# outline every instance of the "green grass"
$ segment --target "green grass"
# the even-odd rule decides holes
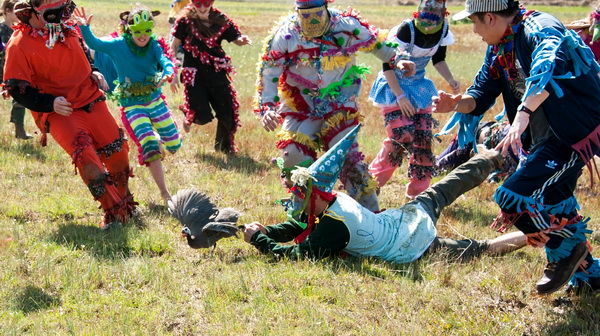
[[[377,260],[355,259],[329,259],[321,261],[276,261],[238,239],[221,240],[215,250],[191,250],[179,235],[180,225],[168,215],[147,169],[137,166],[135,145],[131,144],[131,160],[136,177],[131,180],[131,188],[140,205],[141,216],[122,227],[108,232],[99,231],[100,211],[74,170],[69,158],[51,139],[44,149],[35,142],[15,140],[8,120],[9,101],[0,102],[6,121],[0,125],[0,196],[0,329],[3,335],[39,334],[110,335],[421,335],[590,335],[600,333],[597,321],[600,317],[597,297],[566,297],[561,292],[542,298],[532,290],[545,262],[542,250],[527,248],[506,257],[485,257],[462,265],[437,256],[428,256],[411,265],[394,265]],[[262,41],[275,20],[289,11],[293,2],[278,3],[217,1],[216,5],[233,18],[255,43],[249,47],[225,46],[237,69],[235,85],[240,95],[242,127],[236,139],[241,151],[233,158],[212,151],[215,124],[193,128],[179,153],[164,160],[168,185],[172,192],[193,186],[207,193],[220,206],[232,206],[245,211],[242,222],[258,221],[270,225],[285,218],[273,201],[284,195],[278,180],[278,171],[268,163],[276,155],[274,134],[265,132],[251,112],[257,57]],[[438,225],[440,236],[490,238],[498,235],[488,227],[498,210],[490,197],[497,186],[485,184],[465,195],[446,210]],[[450,48],[448,62],[454,74],[466,88],[478,69],[485,48],[466,23],[452,26],[458,42]],[[380,66],[374,56],[360,55],[359,61],[373,67],[361,96],[366,125],[359,139],[368,161],[374,157],[385,134],[378,110],[366,102],[366,90]],[[116,29],[118,12],[129,8],[127,1],[78,1],[95,16],[92,26],[98,36]],[[359,4],[364,18],[380,27],[389,28],[410,15],[414,8]],[[577,191],[584,215],[597,219],[600,215],[597,188],[589,189],[589,173],[585,171]],[[403,166],[381,192],[382,205],[389,208],[403,203],[405,175]],[[566,21],[586,16],[589,9],[584,7],[543,7]],[[157,18],[159,35],[167,34],[168,1],[144,1],[165,13]],[[181,104],[181,96],[165,92],[172,107]],[[447,86],[432,68],[428,72],[441,89]],[[600,244],[598,233],[589,239],[594,247]],[[28,131],[35,130],[30,116],[26,120]],[[449,139],[435,146],[438,154]],[[344,9],[348,3],[338,0],[335,4]],[[591,228],[598,229],[597,221],[591,220]],[[116,117],[118,108],[110,103]],[[180,125],[182,114],[175,112]]]

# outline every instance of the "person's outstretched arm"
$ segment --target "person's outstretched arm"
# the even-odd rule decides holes
[[[250,45],[252,44],[252,40],[246,35],[240,35],[237,39],[232,42],[238,46]]]
[[[383,73],[387,83],[390,88],[396,97],[396,101],[400,109],[404,116],[409,117],[415,114],[415,109],[406,95],[405,95],[398,82],[394,69],[390,67],[389,63],[383,63]]]
[[[268,254],[270,253],[280,256],[284,256],[294,259],[310,258],[311,259],[319,259],[324,258],[345,248],[350,238],[350,234],[345,224],[341,221],[329,216],[323,216],[313,232],[301,243],[294,245],[280,245],[271,237],[275,232],[267,232],[274,229],[269,226],[265,227],[258,223],[246,224],[244,231],[244,237],[245,241],[253,245],[262,253]],[[301,225],[287,222],[274,226],[287,226],[288,233],[293,233],[294,238],[305,230]],[[279,228],[277,235],[283,234]]]
[[[434,64],[434,66],[438,72],[448,83],[451,87],[454,94],[458,94],[460,91],[460,82],[459,82],[455,79],[454,78],[451,71],[450,70],[446,61],[441,61],[439,62]]]
[[[472,96],[465,94],[453,94],[445,92],[446,91],[439,90],[437,96],[432,97],[433,107],[433,113],[447,113],[455,111],[464,114],[468,114],[475,110],[476,105],[476,101]]]
[[[77,22],[79,26],[81,34],[89,48],[102,52],[109,54],[116,39],[102,40],[98,38],[92,33],[90,25],[94,15],[86,16],[85,7],[78,8],[75,9],[73,17]]]

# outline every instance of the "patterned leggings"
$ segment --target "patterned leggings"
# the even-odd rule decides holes
[[[406,195],[413,198],[429,187],[430,181],[435,172],[434,162],[435,158],[431,150],[433,119],[431,115],[431,106],[425,109],[418,109],[412,117],[406,117],[397,109],[382,110],[385,120],[385,125],[388,137],[384,141],[381,149],[376,157],[369,166],[369,171],[377,180],[380,186],[385,185],[390,179],[397,167],[401,165],[404,158],[409,155],[408,177],[410,181],[406,188]]]
[[[171,153],[175,153],[181,146],[182,140],[171,114],[162,97],[158,97],[150,102],[145,104],[126,106],[121,108],[122,113],[121,115],[122,121],[127,129],[130,136],[137,146],[139,151],[138,160],[141,166],[161,158],[162,154],[160,150],[159,140],[162,141],[166,149]],[[158,133],[159,139],[155,134]]]

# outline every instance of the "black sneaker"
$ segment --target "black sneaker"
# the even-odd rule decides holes
[[[559,289],[567,283],[574,274],[587,255],[588,251],[587,245],[583,242],[575,246],[570,255],[554,263],[548,263],[544,271],[544,274],[541,279],[537,282],[536,287],[538,294],[549,294]]]

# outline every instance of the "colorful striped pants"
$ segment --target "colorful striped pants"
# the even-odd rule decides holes
[[[138,160],[141,165],[145,165],[148,163],[162,158],[162,153],[160,147],[161,141],[168,152],[175,153],[181,146],[182,140],[172,116],[162,96],[161,96],[147,103],[122,107],[122,119],[123,123],[127,129],[132,140],[136,143],[139,153]]]

